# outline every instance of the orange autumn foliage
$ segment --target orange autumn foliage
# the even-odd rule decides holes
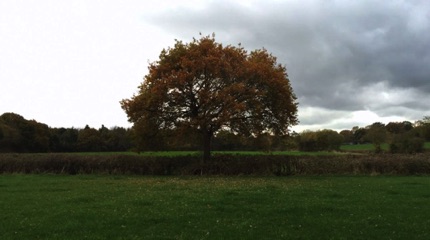
[[[202,134],[204,154],[204,159],[208,159],[210,155],[210,141],[214,134],[221,129],[247,135],[256,135],[266,132],[277,134],[287,134],[289,127],[298,123],[297,116],[297,101],[289,81],[285,67],[277,62],[276,58],[264,49],[247,52],[243,47],[225,46],[215,41],[214,37],[206,36],[188,43],[176,40],[174,47],[162,50],[158,60],[150,64],[149,71],[139,89],[139,93],[130,98],[121,101],[121,105],[127,114],[130,122],[134,123],[135,129],[147,135],[155,134],[158,129],[196,129]]]

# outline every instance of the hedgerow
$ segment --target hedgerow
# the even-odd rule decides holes
[[[196,155],[168,157],[160,156],[145,156],[120,154],[114,155],[90,155],[86,156],[70,154],[0,154],[0,174],[11,173],[36,174],[41,173],[64,174],[122,174],[145,175],[258,175],[277,176],[300,175],[368,175],[376,174],[393,175],[401,175],[430,174],[430,159],[428,154],[405,155],[401,154],[359,155],[306,156],[252,155],[216,155],[212,157],[211,161],[202,163],[201,157]]]

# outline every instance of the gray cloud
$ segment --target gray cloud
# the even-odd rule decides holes
[[[315,1],[271,1],[253,2],[246,5],[228,1],[213,1],[204,6],[203,9],[177,8],[154,13],[145,19],[187,41],[200,32],[204,34],[216,33],[219,41],[235,45],[240,42],[248,49],[260,48],[264,47],[277,56],[279,62],[286,64],[293,87],[297,95],[301,108],[312,107],[322,109],[330,113],[335,110],[345,114],[354,111],[366,110],[377,112],[378,116],[396,116],[419,119],[429,112],[430,72],[430,1],[333,1],[319,0]],[[309,114],[300,121],[309,125],[313,122],[317,124],[322,113]],[[323,114],[341,119],[340,115]]]

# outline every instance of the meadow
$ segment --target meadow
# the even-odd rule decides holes
[[[430,178],[415,176],[360,176],[348,177],[344,176],[258,177],[166,177],[102,175],[38,175],[2,174],[0,178],[0,239],[430,239],[430,204]]]
[[[200,156],[202,153],[198,151],[152,151],[136,152],[131,151],[127,152],[85,152],[67,153],[72,155],[89,156],[99,156],[122,155],[127,155],[149,157],[170,157],[193,156]],[[213,151],[212,154],[213,156],[222,155],[247,156],[256,156],[273,155],[296,156],[320,156],[335,155],[344,154],[345,152],[324,151],[310,152],[297,151],[293,150],[294,151],[273,151],[269,152],[259,151]]]
[[[297,156],[318,156],[337,155],[351,153],[372,153],[375,149],[374,145],[370,143],[366,143],[364,144],[345,144],[340,147],[340,151],[317,151],[307,152],[294,150],[288,151],[272,151],[268,152],[262,151],[213,151],[212,154],[215,155],[253,155],[251,156],[260,155],[274,155]],[[146,156],[171,157],[182,156],[197,155],[202,154],[197,151],[149,151],[137,152],[129,151],[127,152],[85,152],[69,153],[73,154],[85,156],[92,155],[116,155],[120,154],[133,155]],[[386,142],[380,146],[384,152],[389,152],[389,146]],[[430,151],[430,142],[426,142],[424,146],[425,151]]]
[[[375,148],[373,144],[369,143],[364,143],[366,144],[345,145],[342,145],[340,149],[341,151],[346,152],[371,152],[375,150]],[[389,152],[389,144],[385,143],[384,143],[382,144],[381,145],[381,149],[384,151]],[[429,151],[430,149],[430,142],[425,142],[423,148],[425,149],[423,150]]]

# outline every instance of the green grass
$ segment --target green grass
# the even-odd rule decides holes
[[[335,155],[340,154],[342,153],[336,152],[323,151],[313,152],[292,151],[275,151],[271,152],[255,151],[214,151],[213,154],[217,154],[238,155],[251,155],[249,156],[256,155],[278,155],[299,156],[318,156]]]
[[[365,144],[349,145],[342,145],[341,148],[342,151],[373,151],[375,150],[375,146],[373,144],[369,143]],[[381,146],[382,150],[388,151],[389,149],[389,145],[387,144],[382,144]]]
[[[341,146],[341,150],[346,151],[370,151],[374,150],[374,148],[373,144],[357,144],[355,145],[343,145]]]
[[[124,155],[122,154],[131,155],[152,156],[166,156],[171,157],[182,156],[195,155],[200,153],[193,151],[151,151],[136,153],[138,152],[127,151],[129,152],[85,152],[67,153],[70,154],[80,155],[87,156],[94,155],[98,156],[103,155],[117,155],[119,154]]]
[[[95,176],[90,175],[64,176],[60,175],[0,175],[0,239],[429,239],[430,235],[430,177],[304,177],[282,178],[268,177],[264,178],[250,177],[182,177]]]
[[[271,152],[255,151],[213,151],[212,154],[215,155],[248,155],[252,156],[257,155],[266,155],[270,154],[277,155],[305,156],[317,156],[336,155],[343,153],[335,152],[322,151],[316,152],[312,152],[290,151],[275,151]],[[179,156],[198,155],[202,153],[198,151],[147,151],[139,153],[135,152],[89,152],[67,153],[70,154],[88,156],[94,155],[98,156],[103,155],[113,155],[122,154],[130,155],[153,156],[161,156],[174,157]]]
[[[375,149],[374,145],[370,143],[366,143],[368,144],[347,145],[342,145],[341,148],[342,151],[374,151]],[[389,149],[389,144],[385,143],[386,144],[382,144],[381,147],[383,150],[388,151]],[[424,149],[430,150],[430,142],[425,142],[424,147]]]

